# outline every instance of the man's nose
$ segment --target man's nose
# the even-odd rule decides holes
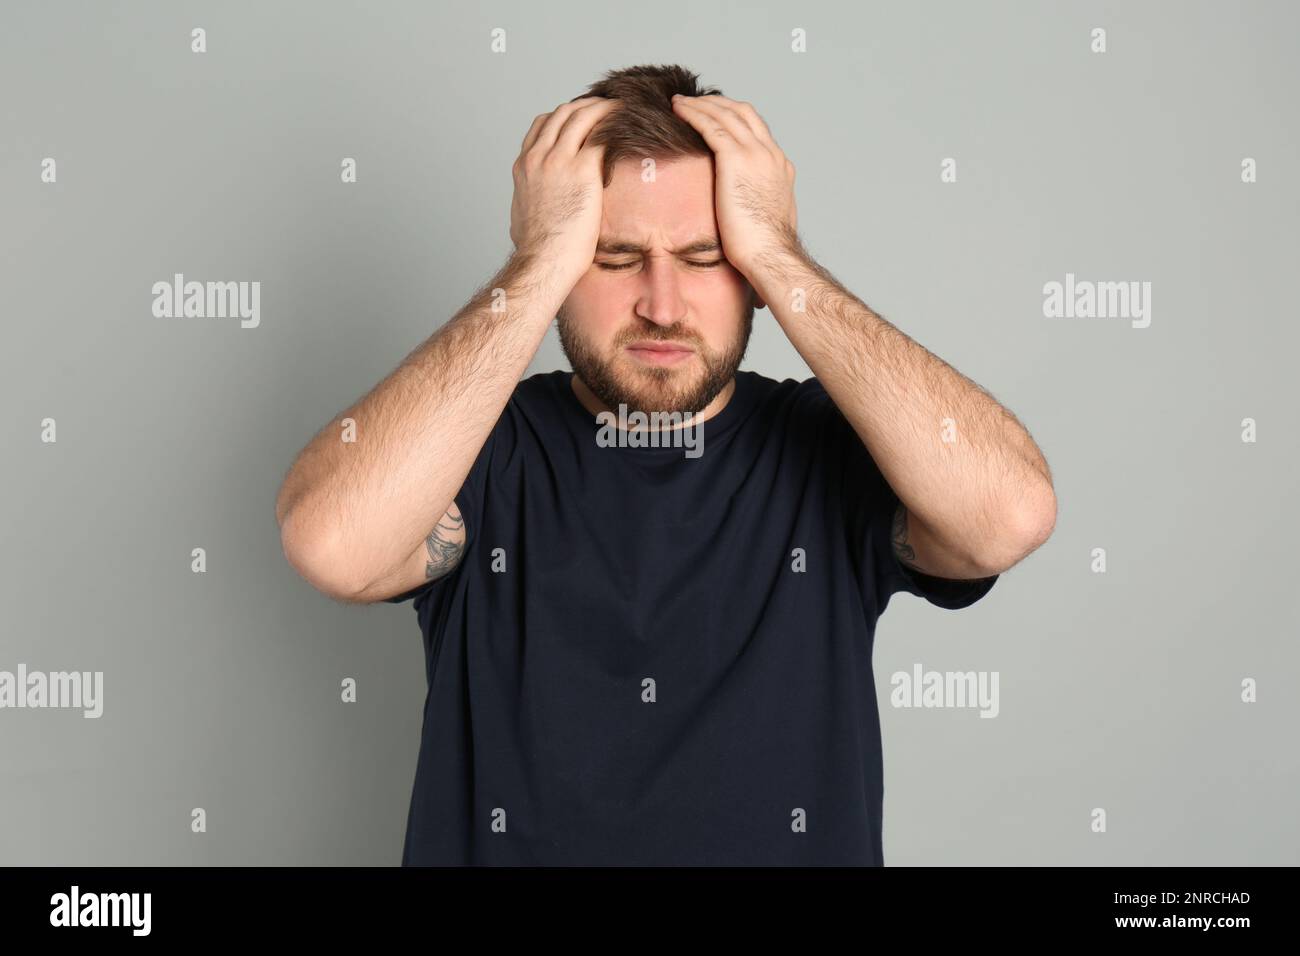
[[[642,283],[641,295],[637,305],[637,314],[658,325],[670,326],[684,319],[686,310],[685,301],[681,294],[680,277],[672,256],[652,256],[645,257],[645,264],[639,277]]]

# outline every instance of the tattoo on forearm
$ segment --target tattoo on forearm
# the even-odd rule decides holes
[[[894,551],[900,560],[911,567],[920,570],[915,563],[915,553],[907,539],[907,513],[906,506],[900,502],[895,512],[892,524],[892,538]]]
[[[447,573],[455,567],[459,560],[464,548],[461,532],[463,528],[463,518],[454,503],[425,541],[429,557],[426,567],[426,579],[431,580]]]

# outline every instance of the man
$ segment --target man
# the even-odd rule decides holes
[[[583,96],[533,120],[513,169],[512,258],[460,313],[306,447],[285,480],[277,508],[287,560],[315,587],[341,602],[413,601],[424,636],[429,693],[402,863],[528,865],[882,864],[881,736],[870,660],[875,624],[893,591],[906,591],[947,609],[970,605],[1051,533],[1056,504],[1045,459],[1015,417],[978,387],[879,317],[808,257],[797,237],[792,167],[753,108],[697,86],[695,75],[677,66],[612,71]],[[755,307],[767,307],[816,376],[802,383],[740,370]],[[522,377],[553,316],[572,369]],[[635,413],[682,413],[680,424],[650,432]]]

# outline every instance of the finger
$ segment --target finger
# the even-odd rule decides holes
[[[554,147],[561,130],[569,118],[576,112],[594,103],[604,102],[604,98],[594,97],[587,97],[565,103],[556,108],[550,115],[540,130],[533,146],[533,150],[539,152],[542,156],[548,154]]]
[[[535,117],[526,134],[521,144],[520,155],[526,154],[534,143],[541,128],[550,115],[548,112]]]
[[[674,106],[680,110],[682,117],[692,124],[716,153],[719,145],[724,146],[733,144],[742,146],[757,145],[757,139],[745,121],[736,113],[720,104],[708,102],[706,97],[681,97],[673,100]]]
[[[588,136],[597,124],[621,103],[617,99],[601,99],[597,102],[583,107],[571,114],[561,130],[553,151],[568,157],[575,156],[584,145]]]
[[[776,145],[769,128],[757,111],[749,102],[735,101],[720,95],[715,95],[711,98],[735,111],[747,124],[758,139],[772,146]]]

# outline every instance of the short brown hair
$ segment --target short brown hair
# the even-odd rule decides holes
[[[614,165],[621,159],[629,158],[665,161],[684,156],[712,155],[711,149],[697,131],[673,111],[671,97],[677,93],[687,96],[721,95],[721,89],[699,86],[698,75],[678,65],[639,65],[611,71],[574,99],[595,96],[618,99],[622,102],[588,135],[587,144],[605,145],[603,161],[603,185],[608,186],[612,179]]]

